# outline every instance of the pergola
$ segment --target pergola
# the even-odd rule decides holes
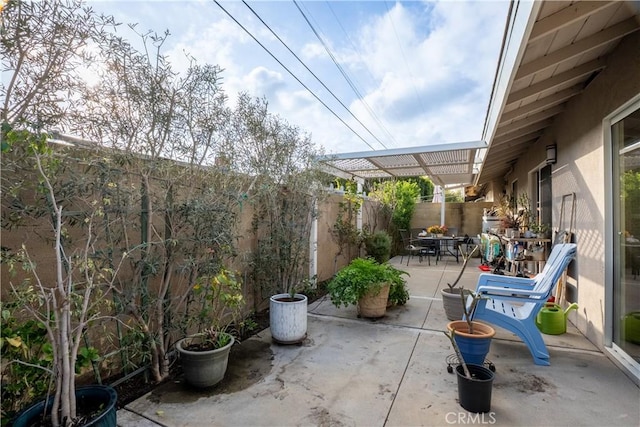
[[[420,176],[429,176],[437,185],[446,186],[459,186],[472,183],[479,164],[479,150],[487,149],[487,144],[483,141],[466,142],[370,151],[343,153],[325,156],[321,160],[333,174],[345,179],[400,178]]]
[[[372,151],[344,153],[322,157],[321,161],[327,168],[330,173],[345,179],[354,179],[361,183],[366,179],[381,178],[403,178],[421,176],[428,176],[435,183],[443,188],[448,187],[464,186],[473,182],[477,173],[482,151],[487,148],[487,144],[483,141],[453,143]],[[445,206],[444,197],[441,206],[441,222],[445,224],[444,210]]]

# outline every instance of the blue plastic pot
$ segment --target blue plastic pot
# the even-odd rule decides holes
[[[468,364],[483,365],[486,356],[489,352],[492,338],[495,334],[495,330],[490,326],[484,323],[478,322],[473,322],[474,328],[474,333],[470,335],[468,325],[466,321],[461,320],[449,322],[448,327],[449,330],[455,330],[455,335],[454,337],[464,361]]]

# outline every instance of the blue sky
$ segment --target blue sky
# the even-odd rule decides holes
[[[328,153],[335,153],[447,143],[480,139],[499,52],[509,1],[443,1],[439,2],[347,1],[297,1],[299,7],[329,48],[329,54],[293,1],[246,1],[251,7],[341,102],[313,77],[241,1],[220,1],[221,6],[244,26],[346,123],[358,134],[353,133],[267,53],[212,0],[160,1],[113,1],[89,1],[95,11],[111,14],[122,24],[138,23],[138,31],[152,30],[161,33],[168,29],[171,34],[163,49],[176,69],[183,70],[187,67],[186,51],[201,63],[217,64],[223,68],[223,87],[232,106],[240,90],[256,97],[266,97],[272,111],[311,135],[311,139]],[[356,90],[349,83],[332,60],[332,54]],[[118,31],[128,38],[133,36],[123,24]]]

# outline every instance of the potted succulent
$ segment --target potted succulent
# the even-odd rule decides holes
[[[334,305],[338,307],[352,305],[357,305],[358,315],[362,317],[375,318],[384,317],[386,310],[388,297],[391,284],[405,282],[401,276],[408,273],[397,269],[388,263],[379,263],[371,258],[356,258],[348,265],[340,270],[328,285],[328,292]]]
[[[199,326],[208,325],[196,334],[179,340],[176,344],[186,382],[195,387],[202,388],[214,386],[223,379],[227,368],[229,352],[235,341],[231,327],[237,323],[240,317],[244,303],[241,282],[235,273],[223,267],[218,273],[212,277],[205,276],[199,279],[193,289],[194,299],[201,302],[198,312],[194,313]]]

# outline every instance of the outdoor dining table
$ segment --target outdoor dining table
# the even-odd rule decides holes
[[[459,243],[465,238],[460,238],[452,236],[436,236],[430,235],[428,236],[417,236],[417,239],[423,242],[427,243],[434,242],[438,242],[439,251],[438,259],[440,259],[443,251],[455,257],[457,264],[459,261]]]

